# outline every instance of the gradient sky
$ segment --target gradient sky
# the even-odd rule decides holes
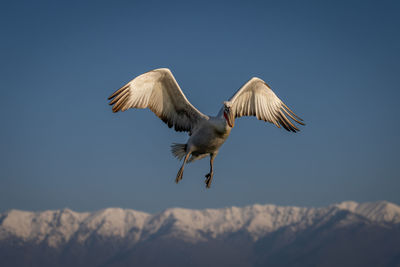
[[[1,33],[0,54],[1,92],[0,127],[0,212],[10,209],[38,210],[68,208],[79,211],[118,207],[154,212],[170,207],[215,208],[235,205],[264,204],[319,206],[347,200],[364,201],[386,200],[400,204],[399,124],[400,26],[400,3],[396,1],[230,1],[223,2],[118,1],[2,1],[0,8]],[[215,174],[211,190],[205,189],[204,176],[209,170],[208,159],[186,166],[183,181],[177,185],[174,180],[180,164],[170,153],[170,143],[185,143],[188,135],[171,130],[149,110],[131,110],[113,115],[106,99],[113,91],[141,73],[160,67],[170,68],[188,99],[205,114],[215,115],[224,101],[251,77],[257,76],[269,83],[277,95],[308,123],[300,133],[293,134],[253,118],[238,119],[229,139],[222,147],[215,161]]]

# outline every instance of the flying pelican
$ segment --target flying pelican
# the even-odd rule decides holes
[[[275,124],[278,128],[282,127],[288,131],[295,132],[299,130],[288,117],[298,124],[304,125],[303,121],[276,96],[267,83],[256,77],[252,78],[241,87],[229,100],[224,102],[217,116],[207,116],[194,107],[186,98],[170,70],[166,68],[160,68],[145,73],[137,77],[113,93],[108,99],[114,113],[132,108],[137,108],[141,109],[148,108],[156,114],[164,123],[178,131],[186,131],[190,136],[186,144],[172,143],[171,150],[174,156],[180,160],[184,159],[175,179],[177,184],[182,178],[185,164],[205,157],[210,155],[210,171],[205,177],[206,188],[210,188],[213,177],[213,162],[221,146],[226,140],[235,124],[235,118],[246,116],[255,116],[259,119]]]

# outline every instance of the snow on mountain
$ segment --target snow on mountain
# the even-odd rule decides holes
[[[143,241],[155,236],[161,236],[177,238],[189,242],[203,241],[236,232],[247,233],[254,241],[285,226],[291,226],[294,230],[301,229],[313,224],[318,220],[332,216],[343,210],[360,215],[375,222],[400,223],[400,207],[389,202],[359,203],[349,201],[321,208],[287,207],[272,205],[254,205],[240,208],[236,207],[217,209],[194,210],[178,208],[172,208],[153,215],[133,210],[116,208],[110,208],[94,212],[87,212],[81,213],[72,211],[68,209],[52,211],[36,212],[31,212],[15,210],[0,214],[0,241],[15,238],[22,241],[27,241],[38,243],[44,242],[51,247],[56,247],[74,239],[77,243],[83,243],[93,236],[104,238],[114,238],[127,239],[131,242]]]
[[[392,203],[385,201],[374,202],[368,203],[359,203],[351,201],[347,201],[334,205],[334,206],[340,209],[348,210],[354,213],[358,214],[367,218],[373,221],[380,222],[400,223],[400,207]]]
[[[183,236],[187,239],[199,240],[203,240],[210,237],[214,238],[229,233],[240,231],[244,231],[250,234],[253,239],[257,239],[258,237],[275,230],[281,227],[300,222],[306,223],[311,223],[315,217],[319,216],[333,210],[329,208],[325,209],[317,209],[294,207],[284,207],[272,205],[253,205],[241,208],[235,207],[220,209],[192,210],[176,208],[169,209],[159,214],[153,216],[148,222],[144,230],[151,234],[159,231],[160,227],[167,225],[168,223],[173,224],[170,233],[173,235]]]
[[[52,246],[56,246],[59,242],[68,240],[74,232],[78,230],[83,220],[91,214],[89,213],[79,213],[66,209],[62,210],[56,211],[46,211],[38,213],[15,210],[12,210],[5,214],[4,218],[2,220],[0,228],[0,239],[4,239],[11,236],[15,236],[23,240],[30,240],[40,242],[46,239],[47,243]]]
[[[117,208],[111,208],[91,213],[87,212],[81,213],[76,212],[66,209],[53,211],[35,212],[29,212],[16,210],[12,210],[4,214],[3,218],[0,222],[0,240],[6,239],[12,237],[16,237],[24,241],[31,241],[38,243],[45,241],[50,247],[55,247],[70,240],[74,235],[78,241],[83,242],[92,234],[96,234],[100,236],[115,236],[124,237],[132,228],[142,228],[145,220],[149,215],[145,213],[132,210],[124,210]]]
[[[91,214],[81,222],[81,226],[75,233],[76,240],[82,243],[90,237],[90,236],[95,235],[105,238],[124,238],[126,237],[133,241],[139,240],[142,229],[147,219],[150,215],[146,213],[132,210],[126,210],[119,208],[108,208]]]

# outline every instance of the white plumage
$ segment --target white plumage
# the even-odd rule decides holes
[[[113,105],[112,112],[124,111],[130,108],[149,108],[170,127],[174,126],[176,131],[191,131],[194,126],[200,121],[209,118],[194,107],[186,98],[169,69],[157,69],[143,74],[137,77],[111,95],[109,99],[112,99],[109,105]]]
[[[225,101],[217,116],[209,116],[205,115],[195,108],[186,98],[169,69],[163,68],[145,73],[137,77],[115,92],[109,98],[113,112],[124,111],[130,108],[149,108],[170,127],[174,127],[175,131],[188,131],[190,136],[187,144],[172,144],[172,153],[179,159],[185,158],[176,178],[177,184],[182,178],[185,163],[210,156],[210,172],[206,176],[206,186],[210,187],[213,176],[213,161],[221,145],[225,142],[234,126],[235,118],[245,116],[255,116],[261,120],[267,121],[293,132],[299,131],[294,122],[304,125],[301,119],[281,101],[264,81],[258,78],[252,78],[237,91],[229,101]]]
[[[300,130],[284,115],[287,115],[296,122],[303,125],[301,118],[297,117],[295,113],[288,108],[275,94],[266,82],[258,78],[255,77],[251,79],[236,92],[229,101],[233,110],[235,117],[250,116],[255,116],[259,119],[273,123],[278,127],[283,126],[286,130],[295,132]]]

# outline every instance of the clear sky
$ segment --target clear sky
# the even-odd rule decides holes
[[[319,206],[347,200],[364,201],[386,200],[400,204],[399,120],[400,30],[400,1],[181,1],[92,1],[2,1],[0,8],[1,34],[0,53],[1,92],[0,119],[0,211],[11,209],[38,210],[68,208],[79,211],[118,207],[154,212],[170,207],[215,208],[235,205],[264,204]],[[229,139],[222,147],[215,161],[215,174],[211,190],[205,189],[204,176],[209,170],[208,159],[187,165],[182,181],[178,185],[173,181],[181,164],[170,154],[170,143],[186,143],[187,134],[172,131],[149,110],[131,110],[113,115],[106,99],[111,93],[139,74],[161,66],[170,68],[188,99],[205,114],[214,115],[230,96],[251,77],[257,76],[269,83],[277,95],[308,123],[300,133],[291,133],[253,118],[238,119]]]

